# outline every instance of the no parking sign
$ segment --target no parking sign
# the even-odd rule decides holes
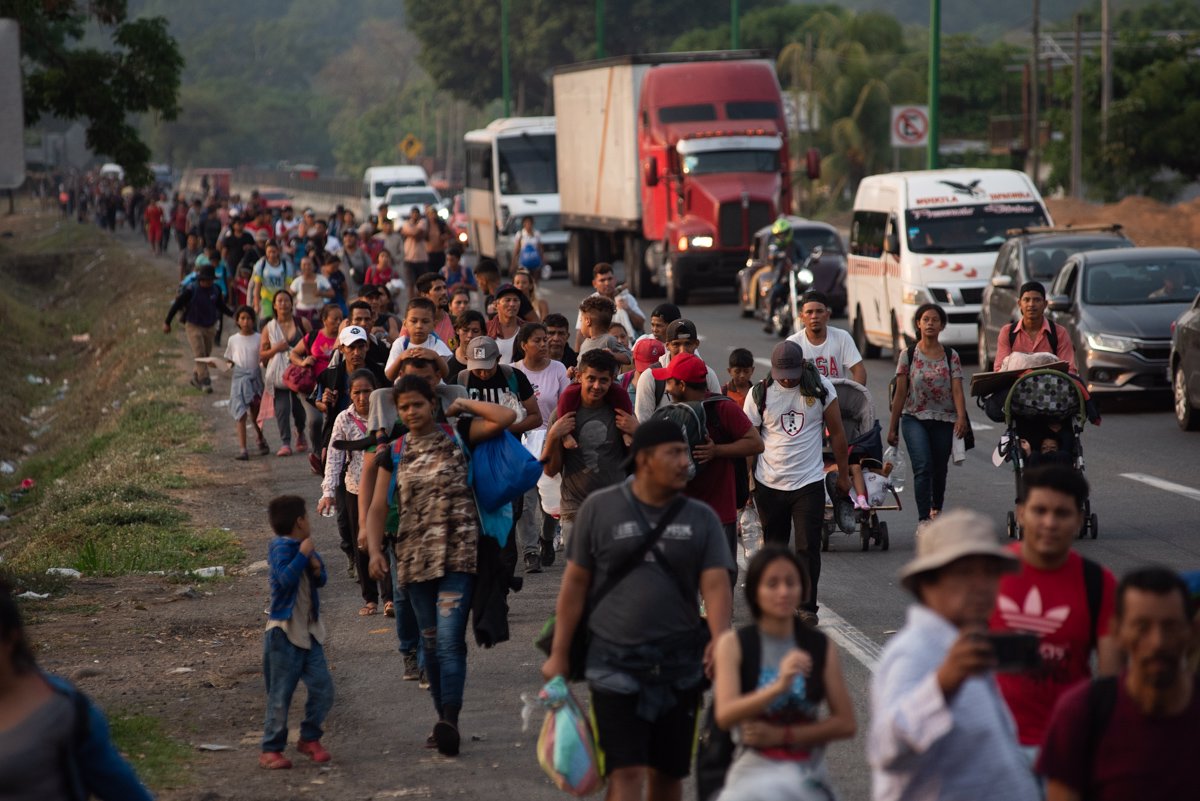
[[[928,141],[929,123],[928,106],[923,105],[892,106],[891,133],[891,146],[896,147],[925,147]]]

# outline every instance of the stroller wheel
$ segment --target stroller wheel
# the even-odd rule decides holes
[[[1015,518],[1015,514],[1010,511],[1007,515],[1007,534],[1010,539],[1020,539],[1020,532]]]
[[[1096,540],[1098,536],[1098,517],[1096,513],[1092,513],[1088,520],[1089,533],[1092,540]]]
[[[878,528],[878,540],[882,551],[887,551],[889,548],[889,537],[888,526],[886,522],[880,522]]]

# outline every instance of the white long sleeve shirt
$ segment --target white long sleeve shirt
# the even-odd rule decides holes
[[[928,608],[916,603],[908,609],[906,626],[886,645],[872,683],[868,757],[872,772],[872,798],[877,801],[1037,801],[1041,796],[1029,763],[1020,750],[1015,725],[992,674],[968,678],[948,704],[938,684],[936,673],[959,634],[958,629]]]

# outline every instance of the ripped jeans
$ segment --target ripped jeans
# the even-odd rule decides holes
[[[446,707],[461,708],[466,675],[466,645],[465,636],[475,578],[473,574],[450,572],[438,579],[405,585],[405,589],[412,604],[420,630],[425,658],[425,669],[436,711],[441,719]]]

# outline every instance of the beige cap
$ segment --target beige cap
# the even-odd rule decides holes
[[[1020,567],[1019,559],[999,544],[994,526],[990,519],[974,511],[959,509],[940,514],[937,518],[923,525],[916,539],[917,549],[916,557],[904,566],[899,573],[900,581],[905,588],[912,592],[914,578],[920,574],[941,568],[959,559],[972,556],[992,557],[1002,562],[1006,572],[1016,572]]]

